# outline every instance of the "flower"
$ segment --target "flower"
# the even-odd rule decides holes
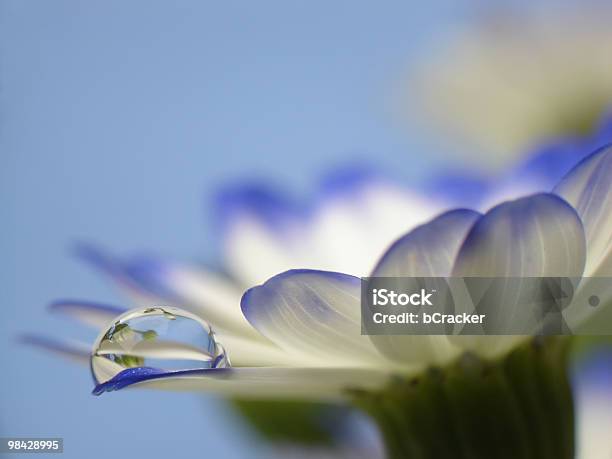
[[[524,446],[536,450],[552,441],[536,422],[526,444],[515,421],[496,400],[509,384],[520,392],[529,386],[538,393],[537,400],[507,400],[501,405],[518,402],[524,414],[556,407],[562,410],[544,421],[572,438],[573,420],[563,341],[538,351],[520,344],[522,337],[361,336],[359,326],[359,279],[353,274],[436,275],[494,274],[499,275],[607,275],[610,270],[609,235],[611,148],[598,151],[582,161],[548,193],[541,193],[498,204],[484,213],[461,208],[439,214],[454,186],[439,188],[424,198],[369,175],[351,174],[324,187],[325,198],[312,208],[294,205],[259,187],[222,193],[222,225],[228,240],[243,247],[233,252],[234,279],[192,266],[145,257],[118,258],[91,246],[79,246],[78,254],[124,287],[144,310],[127,313],[121,308],[81,301],[59,301],[50,306],[53,311],[68,314],[104,332],[99,341],[114,335],[125,341],[143,340],[138,355],[124,354],[107,373],[96,371],[97,362],[91,361],[97,394],[130,386],[213,392],[228,396],[247,408],[254,423],[265,431],[280,422],[303,426],[320,436],[322,431],[305,413],[331,413],[340,406],[303,401],[349,401],[369,413],[382,430],[388,454],[405,455],[404,448],[424,448],[436,457],[438,448],[427,440],[431,433],[414,431],[409,437],[393,438],[393,432],[413,431],[407,421],[412,417],[423,418],[435,433],[447,428],[436,424],[452,406],[427,402],[430,391],[449,390],[465,408],[457,422],[468,428],[473,414],[492,403],[491,425],[509,432],[507,438],[518,456]],[[129,319],[152,309],[173,316],[168,307],[151,309],[152,305],[177,305],[196,313],[194,323],[202,323],[205,357],[187,370],[171,371],[145,366],[142,357],[166,355],[190,360],[194,349],[159,340],[156,330],[130,326]],[[542,167],[550,158],[547,148],[526,162],[510,190],[477,181],[468,196],[477,209],[486,209],[487,196],[520,194],[521,190],[539,191],[565,170]],[[33,335],[27,341],[89,365],[91,350],[84,346]],[[343,229],[333,235],[350,235],[347,240],[332,238],[324,247],[334,249],[336,240],[344,250],[328,252],[317,262],[309,252],[300,250],[300,241],[309,241],[314,252],[321,240],[320,222]],[[312,268],[288,270],[264,280],[248,263],[264,266],[269,273],[296,265],[286,254],[299,254]],[[464,431],[465,440],[489,458],[496,446],[482,441],[481,428]],[[373,239],[387,250],[375,260],[376,251],[366,238],[377,229],[382,231]],[[552,448],[566,458],[573,452],[571,439]],[[352,274],[316,269],[316,263],[333,267],[346,265]],[[538,371],[505,373],[509,361]],[[418,208],[418,216],[407,225],[398,209],[405,213]],[[494,380],[470,377],[475,369],[481,374],[496,375]],[[423,372],[430,364],[443,368],[445,373]],[[413,222],[428,215],[438,214],[416,228]],[[486,359],[474,361],[462,353],[467,350]],[[573,313],[573,321],[584,321],[582,308]],[[250,283],[262,283],[248,290],[240,300],[241,289]],[[295,427],[283,441],[296,442]],[[406,233],[389,246],[393,232]],[[271,402],[276,419],[267,420]],[[571,150],[571,157],[582,157],[580,149]],[[549,397],[551,376],[557,386]],[[483,402],[482,392],[497,398]],[[468,382],[468,392],[456,391]],[[404,380],[406,375],[418,375],[418,379]],[[447,388],[445,381],[460,381]],[[214,331],[201,318],[212,322]],[[176,317],[189,314],[178,310]],[[228,356],[234,367],[227,368]],[[271,250],[269,258],[262,245]]]
[[[267,184],[243,185],[222,190],[216,200],[218,221],[221,227],[224,269],[229,275],[193,264],[181,263],[149,256],[116,257],[97,247],[80,243],[76,248],[77,255],[114,281],[129,295],[136,306],[175,305],[196,313],[213,325],[216,336],[231,353],[233,365],[264,365],[292,359],[259,334],[245,319],[240,309],[240,298],[246,287],[262,282],[275,273],[299,266],[335,270],[350,270],[356,274],[367,274],[388,243],[412,227],[437,213],[446,205],[442,198],[431,198],[399,186],[363,167],[341,169],[323,180],[314,205],[301,205],[284,198]],[[127,309],[83,300],[59,300],[50,306],[52,312],[69,315],[98,330],[102,330]],[[90,345],[62,342],[38,335],[25,336],[26,341],[83,362],[89,359]],[[356,244],[361,250],[353,250]]]
[[[433,364],[443,366],[467,350],[488,358],[502,355],[514,347],[523,337],[363,336],[360,332],[360,279],[354,275],[315,269],[293,269],[274,276],[244,293],[240,302],[242,311],[228,307],[234,291],[218,277],[216,286],[224,285],[227,296],[213,306],[211,290],[194,273],[175,266],[145,266],[120,263],[98,252],[87,250],[82,254],[123,284],[147,296],[178,299],[184,304],[202,304],[200,314],[212,323],[233,364],[233,369],[197,369],[183,372],[147,373],[122,372],[97,387],[98,392],[133,385],[180,390],[199,390],[259,398],[291,397],[324,400],[342,398],[350,388],[371,389],[382,387],[395,373],[414,374]],[[498,204],[483,214],[469,209],[451,209],[413,229],[395,241],[379,260],[372,272],[375,276],[538,276],[589,277],[610,275],[612,268],[610,236],[612,232],[612,146],[594,152],[578,164],[548,193],[539,193]],[[98,325],[114,317],[117,310],[79,303],[64,302],[55,305],[54,309],[72,313]],[[577,310],[576,320],[585,321],[584,310]],[[298,237],[286,239],[291,245],[300,242]],[[167,282],[152,282],[152,275]],[[363,266],[356,263],[355,274]]]
[[[410,99],[407,106],[416,108],[420,120],[425,113],[436,127],[446,130],[454,140],[461,139],[494,154],[482,155],[482,161],[497,168],[518,153],[557,136],[583,136],[596,128],[597,119],[612,105],[612,63],[606,46],[612,38],[609,24],[612,11],[602,4],[594,5],[589,3],[588,7],[550,8],[531,5],[518,11],[498,8],[461,32],[453,34],[432,53],[427,62],[412,72],[407,90]]]

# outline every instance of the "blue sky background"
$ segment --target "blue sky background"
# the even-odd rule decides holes
[[[19,332],[35,331],[83,339],[93,338],[76,325],[45,314],[46,305],[55,298],[72,297],[119,303],[123,300],[108,284],[69,255],[70,244],[77,240],[95,241],[119,252],[147,250],[174,257],[207,259],[215,252],[209,198],[218,185],[246,177],[273,177],[303,192],[326,168],[358,158],[374,161],[408,179],[421,176],[431,165],[433,140],[395,124],[387,104],[402,71],[452,26],[467,17],[479,4],[452,1],[408,2],[311,2],[111,1],[102,2],[1,0],[0,5],[0,220],[2,224],[0,278],[0,356],[3,372],[0,381],[0,435],[65,437],[65,458],[101,458],[118,453],[151,459],[172,456],[252,457],[253,441],[214,397],[138,391],[93,397],[91,380],[86,370],[15,343]]]

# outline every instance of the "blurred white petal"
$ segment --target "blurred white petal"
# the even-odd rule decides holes
[[[251,339],[256,340],[260,338],[252,329],[241,313],[239,303],[242,292],[240,286],[211,271],[150,256],[121,259],[113,256],[96,246],[88,244],[79,244],[77,252],[80,258],[86,261],[106,275],[128,294],[135,305],[148,306],[153,304],[176,306],[199,315],[219,331],[242,335]],[[86,317],[91,323],[93,314],[100,311],[93,311]],[[79,310],[85,313],[87,308],[85,303]]]
[[[394,240],[440,212],[445,207],[443,203],[392,185],[383,181],[369,183],[356,194],[332,196],[326,199],[314,218],[311,230],[313,235],[312,246],[320,255],[321,263],[314,268],[348,273],[358,276],[365,276],[370,273],[381,254]]]
[[[29,334],[20,337],[20,341],[25,344],[42,349],[46,351],[80,364],[89,365],[89,361],[91,352],[91,344],[76,341],[60,340],[40,335]]]
[[[336,188],[326,191],[315,208],[306,213],[292,213],[278,209],[273,214],[275,218],[270,222],[270,208],[276,200],[265,204],[265,212],[250,208],[232,214],[227,226],[224,245],[228,269],[247,285],[259,284],[276,274],[290,269],[299,268],[344,272],[356,275],[367,275],[382,252],[395,239],[440,211],[445,204],[410,192],[381,179],[368,179],[348,191]]]
[[[99,330],[106,327],[118,316],[127,311],[128,309],[99,303],[90,302],[82,300],[60,300],[49,305],[52,312],[63,314],[71,317],[84,324]]]
[[[612,276],[612,147],[608,146],[592,154],[575,167],[557,186],[554,191],[575,207],[583,222],[587,240],[588,255],[585,276]]]
[[[293,266],[301,266],[307,262],[307,258],[298,241],[304,241],[303,229],[296,224],[293,230],[281,236],[251,215],[235,216],[231,227],[226,231],[224,245],[224,258],[228,268],[244,285],[254,285],[261,282],[279,272],[283,272]]]
[[[217,330],[223,330],[236,334],[257,339],[258,337],[243,316],[239,306],[243,290],[236,284],[211,271],[189,265],[159,260],[156,268],[150,274],[149,281],[157,283],[165,289],[172,292],[175,301],[179,302],[178,306],[197,314],[208,322]]]
[[[517,8],[498,7],[461,30],[452,32],[430,55],[429,62],[422,62],[410,79],[410,90],[403,103],[417,121],[427,119],[450,134],[452,140],[467,140],[479,165],[498,167],[512,157],[551,137],[581,135],[595,127],[596,120],[612,103],[612,60],[608,48],[612,35],[609,25],[612,11],[605,2],[592,2],[585,8],[583,3],[575,2],[574,7],[553,8],[541,2],[532,2]],[[484,156],[483,151],[493,153]]]

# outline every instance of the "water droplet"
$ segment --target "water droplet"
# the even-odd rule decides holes
[[[216,339],[215,334],[209,324],[194,314],[176,308],[166,307],[148,307],[129,311],[118,317],[108,329],[102,333],[95,343],[91,358],[91,368],[94,379],[98,384],[108,381],[121,372],[130,368],[146,368],[152,371],[172,371],[229,367],[230,363],[224,348]]]

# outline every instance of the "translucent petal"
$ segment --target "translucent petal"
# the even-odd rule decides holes
[[[554,192],[562,197],[576,209],[583,222],[587,240],[588,257],[585,272],[585,276],[612,276],[612,146],[608,146],[594,153],[586,158],[580,163],[555,187]]]
[[[69,316],[83,323],[96,329],[100,329],[106,327],[114,318],[127,311],[127,308],[125,308],[99,303],[90,302],[82,300],[57,300],[49,306],[52,312]]]
[[[480,215],[475,211],[464,209],[458,209],[447,212],[416,228],[393,243],[378,263],[371,276],[382,277],[445,277],[449,275],[457,253],[470,228]]]
[[[423,225],[418,227],[396,241],[383,256],[371,275],[375,277],[445,277],[449,275],[456,255],[468,231],[480,215],[476,212],[465,209],[457,209],[443,214]],[[452,359],[459,351],[446,336],[399,336],[370,335],[370,339],[383,354],[393,360],[404,363],[413,364],[419,363],[440,364]]]
[[[473,225],[460,250],[451,274],[457,277],[559,277],[579,278],[583,272],[586,254],[585,239],[582,223],[574,210],[569,204],[553,194],[538,194],[500,204],[489,211]],[[466,348],[471,348],[483,355],[496,355],[512,347],[521,337],[464,336],[451,338],[452,342]],[[494,308],[500,321],[510,321],[529,320],[530,311],[518,308],[518,300],[520,296],[516,290],[516,283],[509,281],[509,288],[500,292],[493,304],[488,304],[487,308]],[[527,288],[532,288],[536,284],[526,281]]]
[[[94,393],[98,395],[106,391],[111,391],[130,386],[142,388],[148,388],[177,391],[205,392],[244,398],[266,399],[290,398],[322,400],[336,400],[342,398],[350,389],[371,389],[382,386],[388,379],[389,375],[383,372],[373,370],[349,368],[279,368],[259,367],[184,371],[163,373],[147,371],[120,373],[113,379],[96,387]]]
[[[584,230],[580,219],[573,208],[557,196],[550,194],[537,194],[532,196],[500,204],[489,211],[473,225],[461,247],[452,271],[452,276],[511,277],[544,276],[582,276],[586,254]]]
[[[316,357],[318,365],[348,365],[358,362],[368,362],[375,364],[380,364],[381,357],[367,337],[361,335],[360,310],[360,279],[349,275],[331,272],[307,270],[292,270],[275,276],[262,285],[248,290],[243,297],[241,304],[244,315],[255,328],[280,347],[302,354],[303,358]]]

